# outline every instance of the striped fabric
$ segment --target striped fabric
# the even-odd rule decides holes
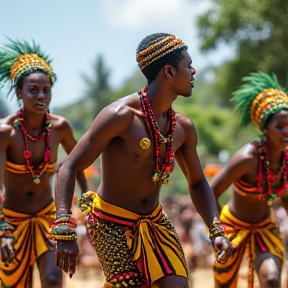
[[[102,267],[107,281],[106,286],[111,285],[110,287],[129,287],[124,285],[118,286],[113,286],[113,279],[118,279],[123,274],[127,275],[132,271],[127,271],[127,268],[135,272],[135,266],[142,277],[142,287],[150,287],[156,281],[165,276],[172,275],[179,275],[188,278],[188,275],[183,251],[177,235],[174,228],[164,213],[160,204],[156,207],[152,213],[148,215],[139,215],[103,201],[97,193],[93,200],[93,209],[88,218],[88,229],[91,241],[94,247]],[[121,262],[117,263],[117,255],[121,252]]]
[[[13,236],[16,238],[17,242],[15,246],[16,252],[16,259],[7,267],[0,261],[0,275],[1,283],[0,287],[5,288],[11,287],[16,288],[32,288],[32,278],[33,266],[36,259],[48,250],[53,250],[55,246],[53,241],[47,239],[47,235],[49,232],[51,222],[55,215],[55,205],[54,202],[35,215],[31,215],[20,213],[4,208],[3,211],[7,222],[13,225],[16,229]]]
[[[6,161],[6,165],[5,168],[6,170],[16,174],[24,174],[31,173],[31,171],[27,168],[26,164],[20,165],[22,164],[16,164],[9,161]],[[55,170],[55,163],[52,163],[48,165],[45,171],[46,172],[53,173]],[[42,170],[43,166],[43,164],[41,164],[38,168],[33,170],[37,172],[38,172]]]
[[[235,249],[235,251],[229,259],[227,263],[223,265],[216,262],[213,264],[215,281],[215,287],[237,288],[237,278],[240,265],[246,248],[248,250],[249,260],[249,268],[248,287],[253,288],[253,279],[254,269],[251,261],[255,259],[255,249],[256,245],[264,252],[269,252],[279,258],[283,261],[284,257],[284,247],[281,239],[280,238],[280,232],[272,216],[259,223],[249,223],[238,220],[235,216],[233,216],[229,210],[228,205],[225,205],[222,210],[220,215],[220,219],[225,226],[225,233]]]
[[[251,197],[258,197],[256,198],[260,201],[267,201],[267,198],[268,194],[266,189],[264,189],[265,193],[261,192],[261,193],[259,192],[257,186],[254,184],[248,183],[240,179],[239,179],[233,183],[233,190],[242,196],[247,197],[247,196]]]

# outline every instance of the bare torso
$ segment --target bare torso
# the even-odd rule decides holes
[[[22,213],[33,214],[38,212],[51,203],[53,200],[51,184],[53,173],[45,172],[41,177],[41,184],[34,184],[31,173],[23,174],[18,174],[5,170],[4,173],[5,201],[3,207]],[[0,133],[4,133],[3,130],[6,130],[10,135],[9,145],[6,154],[6,160],[15,164],[26,165],[24,158],[23,159],[24,144],[22,131],[17,126],[16,128],[10,125],[5,125],[5,126]],[[63,118],[55,115],[51,115],[52,125],[50,132],[50,140],[51,158],[50,163],[55,163],[57,159],[57,154],[62,132],[61,129]],[[36,142],[28,140],[28,145],[29,149],[32,153],[32,165],[36,167],[43,162],[43,157],[45,149],[45,139],[42,139]],[[11,124],[8,118],[0,120],[0,124]]]
[[[244,196],[238,193],[232,184],[232,196],[230,201],[228,204],[231,213],[239,219],[246,222],[253,223],[258,223],[265,219],[270,215],[271,211],[271,207],[267,205],[267,199],[265,198],[267,194],[267,185],[264,185],[264,194],[260,193],[256,195],[248,195],[248,194]],[[243,149],[242,153],[249,153],[253,156],[250,161],[250,168],[249,173],[243,176],[241,179],[248,183],[253,184],[253,186],[257,187],[257,182],[258,160],[259,157],[257,149],[250,144],[247,144]],[[282,184],[281,180],[284,176],[279,174],[274,183],[273,186],[278,187]],[[287,198],[287,192],[282,195],[283,199]]]
[[[139,214],[146,214],[151,212],[157,206],[159,199],[160,183],[151,181],[152,176],[155,170],[155,146],[153,136],[148,134],[143,116],[140,112],[140,102],[137,93],[119,100],[119,105],[126,107],[133,110],[130,123],[125,132],[112,140],[102,153],[102,182],[98,190],[99,195],[108,202]],[[176,126],[173,147],[175,154],[185,140],[185,132],[181,125],[181,120],[186,116],[176,114]],[[157,120],[161,131],[165,134],[167,127],[167,117],[166,115]],[[140,141],[145,137],[153,140],[149,149],[141,149],[139,145]],[[161,145],[161,168],[164,159],[165,151],[165,145]]]

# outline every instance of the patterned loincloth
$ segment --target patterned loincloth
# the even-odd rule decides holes
[[[248,250],[249,255],[249,269],[248,286],[249,288],[253,287],[253,278],[254,270],[252,260],[255,260],[255,244],[264,252],[268,252],[274,255],[283,261],[284,257],[284,247],[280,235],[280,231],[274,220],[271,216],[259,223],[249,223],[239,220],[234,216],[233,216],[229,210],[228,205],[225,205],[222,210],[220,215],[220,219],[225,226],[225,233],[235,249],[235,251],[229,259],[227,263],[223,265],[216,262],[214,264],[214,275],[216,283],[216,287],[226,287],[232,288],[237,287],[238,274],[240,265],[246,249]]]
[[[15,228],[14,236],[17,241],[15,246],[16,252],[16,257],[10,265],[6,266],[0,261],[0,271],[1,287],[4,288],[8,287],[19,288],[28,288],[32,287],[32,278],[33,266],[36,259],[44,253],[55,248],[55,243],[47,238],[50,228],[50,224],[55,216],[55,205],[54,202],[35,215],[31,215],[20,213],[4,208],[3,211],[6,221],[13,225]]]
[[[151,287],[151,284],[165,276],[172,275],[179,275],[188,278],[188,275],[183,251],[177,235],[173,226],[163,212],[160,203],[150,215],[139,215],[103,201],[96,192],[89,191],[85,193],[80,201],[80,205],[87,215],[87,224],[90,240],[100,261],[107,282],[105,287],[130,287],[132,286]]]

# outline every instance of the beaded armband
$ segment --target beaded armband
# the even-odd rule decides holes
[[[225,237],[225,235],[222,222],[217,218],[214,218],[213,222],[210,227],[209,230],[209,236],[210,240],[212,240],[217,237],[221,236]]]
[[[75,218],[70,214],[63,214],[58,216],[57,216],[51,225],[50,238],[51,239],[55,241],[62,240],[72,241],[73,240],[77,240],[77,236],[76,231],[77,222]]]

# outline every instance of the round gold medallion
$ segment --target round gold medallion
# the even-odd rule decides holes
[[[149,148],[151,145],[151,140],[148,138],[142,138],[140,141],[139,145],[141,148],[141,149],[145,150]]]

